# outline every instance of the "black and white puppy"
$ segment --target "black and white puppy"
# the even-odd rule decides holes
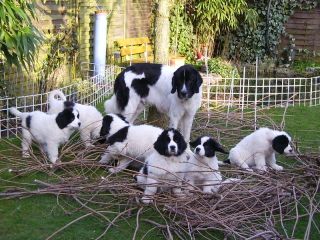
[[[114,87],[114,94],[110,99],[106,101],[104,105],[106,113],[118,113],[122,115],[132,124],[140,113],[144,110],[145,104],[154,105],[159,111],[168,115],[170,120],[169,127],[180,129],[187,142],[189,142],[192,125],[194,116],[201,104],[202,86],[202,78],[197,70],[190,65],[185,65],[176,69],[172,67],[160,64],[141,63],[128,67],[117,76]]]
[[[188,171],[185,175],[185,179],[187,180],[188,184],[188,188],[191,189],[194,187],[200,187],[204,193],[208,193],[217,192],[222,184],[222,176],[219,171],[218,160],[215,152],[220,152],[225,154],[229,154],[223,148],[216,140],[211,137],[203,136],[198,138],[194,141],[189,143],[194,149],[194,153],[192,154],[188,164],[189,164]]]
[[[77,109],[80,114],[81,127],[79,128],[81,140],[84,142],[87,147],[93,147],[92,140],[99,138],[99,132],[101,127],[102,121],[102,114],[93,106],[85,105],[71,102],[66,100],[65,95],[59,90],[53,90],[49,95],[48,100],[49,98],[49,107],[48,114],[56,114],[62,111],[67,107],[71,107]],[[59,96],[61,100],[59,100],[55,97]]]
[[[182,195],[181,187],[186,169],[187,165],[186,163],[190,157],[186,150],[187,148],[187,144],[180,132],[174,129],[168,129],[163,131],[154,144],[154,151],[147,158],[143,167],[136,178],[138,183],[144,190],[144,195],[142,198],[142,203],[149,203],[153,201],[153,195],[157,193],[158,187],[165,188],[172,188],[174,194],[178,196]]]
[[[252,171],[251,167],[255,167],[257,169],[262,171],[266,171],[268,166],[275,170],[283,170],[283,167],[276,164],[276,160],[275,153],[291,155],[293,152],[293,148],[290,146],[291,138],[286,132],[282,131],[274,130],[267,128],[261,128],[242,139],[235,147],[230,150],[229,159],[230,163],[238,166],[249,171]]]
[[[39,143],[43,150],[46,152],[50,162],[55,163],[58,159],[58,147],[67,141],[72,133],[82,125],[79,119],[79,113],[76,109],[68,108],[57,114],[48,114],[40,111],[28,112],[23,113],[16,109],[15,107],[10,108],[10,112],[17,117],[21,118],[22,122],[22,157],[29,157],[29,149],[33,140]]]
[[[109,145],[107,149],[101,159],[99,163],[109,163],[111,159],[117,158],[119,161],[119,165],[113,168],[109,168],[109,171],[113,173],[118,172],[124,169],[131,163],[136,159],[143,163],[139,165],[143,165],[144,160],[150,153],[153,149],[153,143],[157,140],[158,136],[162,133],[163,129],[149,125],[132,125],[125,121],[124,117],[114,114],[107,114],[103,119],[102,127],[100,133],[101,137],[104,138]]]

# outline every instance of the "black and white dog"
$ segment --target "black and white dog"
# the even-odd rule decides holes
[[[12,107],[9,112],[18,117],[22,119],[22,157],[29,157],[29,149],[33,139],[34,140],[39,143],[43,150],[46,152],[50,162],[55,163],[58,159],[58,147],[67,141],[72,133],[82,125],[79,119],[79,113],[76,109],[68,108],[57,114],[48,114],[40,111],[28,112],[23,113]]]
[[[208,193],[217,192],[219,189],[226,181],[231,182],[233,179],[228,179],[222,182],[222,176],[219,171],[218,160],[216,156],[216,152],[220,152],[225,154],[229,154],[223,148],[216,140],[211,137],[203,136],[198,138],[194,141],[189,143],[194,149],[194,154],[192,154],[190,159],[188,163],[188,171],[185,175],[185,179],[187,180],[188,184],[188,188],[191,189],[194,187],[200,187],[204,193]]]
[[[162,133],[163,129],[149,125],[132,125],[125,121],[123,117],[115,114],[107,114],[103,119],[102,127],[100,133],[101,137],[105,138],[106,141],[109,145],[107,149],[101,159],[100,163],[108,164],[111,159],[119,159],[119,165],[113,168],[109,168],[109,171],[113,173],[118,172],[124,169],[131,163],[136,159],[137,160],[135,165],[139,165],[142,166],[145,159],[150,153],[153,149],[153,143],[157,140],[158,136]]]
[[[59,90],[53,90],[49,95],[48,100],[49,98],[49,107],[48,114],[56,114],[62,111],[65,107],[70,107],[74,108],[78,110],[80,114],[81,127],[79,128],[80,132],[80,137],[87,147],[93,147],[92,140],[99,138],[99,134],[102,122],[102,114],[93,106],[85,105],[71,102],[66,100],[65,95]],[[56,99],[57,96],[59,96],[61,100]]]
[[[229,159],[230,163],[238,166],[249,171],[252,171],[251,167],[255,167],[257,169],[262,171],[266,171],[268,166],[275,170],[283,170],[283,167],[276,164],[276,160],[275,153],[284,154],[282,153],[289,155],[293,154],[293,148],[290,146],[291,138],[286,132],[282,131],[273,130],[268,128],[261,128],[242,139],[235,147],[230,150]]]
[[[169,129],[163,131],[154,144],[154,151],[147,158],[143,167],[140,171],[138,176],[136,176],[137,182],[144,190],[144,195],[142,198],[142,203],[151,203],[153,200],[153,195],[157,193],[158,187],[165,188],[172,188],[175,195],[179,196],[183,195],[181,188],[185,172],[187,171],[186,167],[188,166],[186,163],[190,157],[186,150],[187,148],[187,144],[180,132],[174,129]]]
[[[132,124],[134,121],[143,110],[146,104],[154,105],[160,112],[165,113],[169,116],[170,122],[169,127],[180,129],[187,142],[189,142],[192,125],[194,116],[201,104],[202,87],[201,86],[203,81],[198,71],[190,65],[185,65],[176,69],[169,66],[158,64],[143,63],[133,65],[125,69],[116,77],[114,88],[114,94],[110,99],[106,101],[104,105],[106,113],[118,113],[122,115]]]

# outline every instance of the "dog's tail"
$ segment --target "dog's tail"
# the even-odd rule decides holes
[[[11,114],[15,115],[16,117],[20,117],[21,118],[22,117],[24,113],[20,112],[17,108],[13,107],[12,106],[9,110]]]
[[[65,101],[67,100],[63,92],[59,90],[54,90],[50,92],[49,97],[49,104],[53,103],[55,101],[60,101],[56,99],[56,96],[60,97],[61,101]]]
[[[121,113],[124,109],[127,104],[128,104],[129,100],[129,89],[126,85],[125,80],[125,70],[124,70],[116,77],[114,85],[114,94],[110,99],[106,101],[104,105],[106,114],[107,113]]]
[[[106,114],[113,113],[117,114],[120,113],[118,108],[116,96],[114,94],[111,98],[105,101],[104,106],[105,112]]]

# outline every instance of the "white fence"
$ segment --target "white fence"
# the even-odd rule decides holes
[[[105,76],[96,76],[90,77],[93,70],[88,66],[85,78],[70,85],[60,88],[62,90],[69,100],[75,101],[79,103],[94,105],[104,100],[106,96],[110,95],[113,90],[113,83],[117,74],[122,70],[116,66],[106,66]],[[0,138],[6,138],[18,133],[20,127],[20,123],[17,118],[10,115],[8,109],[11,107],[17,107],[20,111],[27,112],[38,110],[46,112],[48,108],[47,100],[49,92],[24,96],[0,98]]]
[[[262,78],[228,79],[216,78],[205,76],[203,87],[203,105],[208,111],[217,105],[221,105],[240,109],[256,107],[274,107],[285,106],[289,103],[291,105],[298,105],[311,106],[320,105],[320,77],[304,78]],[[121,69],[116,66],[106,66],[106,75],[102,77],[96,76],[91,77],[93,69],[90,69],[90,65],[86,66],[84,79],[71,85],[61,88],[69,99],[80,103],[95,105],[103,100],[112,93],[114,79]],[[11,116],[8,111],[10,107],[14,106],[23,111],[34,111],[36,110],[47,111],[47,101],[48,93],[14,97],[0,98],[0,138],[9,137],[15,134],[19,131],[19,123],[18,119]]]
[[[308,78],[234,78],[236,79],[226,78],[223,79],[219,78],[208,77],[204,76],[203,97],[209,109],[217,105],[222,105],[230,107],[243,108],[251,107],[255,105],[262,108],[266,107],[287,106],[285,105],[313,106],[320,105],[320,76],[316,77]]]

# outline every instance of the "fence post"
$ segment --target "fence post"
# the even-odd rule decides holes
[[[241,112],[241,120],[243,120],[244,103],[245,94],[244,96],[245,87],[245,81],[246,69],[244,65],[243,72],[243,80],[242,85],[243,85],[241,90],[242,96]]]
[[[256,74],[255,81],[256,79],[255,89],[255,93],[254,108],[254,128],[256,131],[257,125],[257,91],[258,75],[258,56],[256,56]]]
[[[228,104],[227,113],[226,126],[227,128],[228,122],[230,109],[231,99],[233,97],[233,93],[234,79],[234,71],[235,73],[234,69],[232,72],[232,76],[230,88],[229,95]]]
[[[310,78],[311,81],[310,86],[310,106],[312,106],[312,98],[313,84],[313,80],[312,82],[313,78]]]

